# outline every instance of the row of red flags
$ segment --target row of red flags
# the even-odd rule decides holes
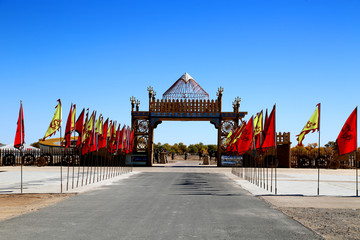
[[[96,111],[93,111],[90,118],[88,109],[85,117],[85,110],[84,108],[75,122],[75,118],[76,105],[71,105],[71,106],[67,121],[65,132],[65,147],[68,148],[71,143],[71,135],[74,131],[78,133],[78,137],[76,147],[81,149],[82,154],[96,151],[103,148],[107,148],[108,152],[113,153],[120,151],[127,154],[131,152],[133,148],[134,132],[129,128],[131,127],[124,125],[121,129],[121,125],[114,121],[107,119],[104,121],[102,114],[96,120]]]
[[[225,148],[227,153],[243,154],[250,150],[264,151],[268,148],[276,146],[276,122],[275,113],[276,105],[275,105],[269,117],[267,117],[267,110],[266,112],[264,128],[263,126],[262,117],[262,111],[256,115],[255,119],[252,117],[247,123],[243,122],[241,126],[240,126],[230,133],[225,141]],[[348,118],[340,132],[336,140],[339,153],[341,155],[353,152],[357,150],[357,106]],[[314,113],[301,132],[298,136],[299,145],[302,145],[302,140],[304,139],[305,135],[316,130],[320,131],[320,103],[319,103]]]
[[[238,154],[243,154],[250,150],[255,150],[262,151],[267,149],[276,145],[276,106],[275,104],[268,118],[266,110],[265,123],[263,128],[262,111],[258,113],[255,118],[252,116],[248,122],[242,122],[242,124],[234,130],[230,132],[227,138],[226,138],[224,146],[227,153]]]
[[[88,108],[85,116],[85,110],[84,108],[75,122],[76,110],[76,105],[72,104],[70,108],[65,130],[65,147],[68,148],[71,144],[71,137],[72,133],[77,132],[78,136],[76,147],[81,149],[81,153],[84,154],[106,148],[111,153],[115,153],[119,151],[127,154],[133,152],[134,132],[130,127],[125,125],[121,129],[121,125],[114,121],[107,119],[105,122],[101,113],[97,120],[96,118],[96,111],[93,111],[90,117]],[[43,140],[48,137],[51,136],[60,129],[62,120],[62,108],[60,99],[59,98],[54,116],[47,131]],[[23,113],[23,107],[21,102],[16,134],[14,143],[14,147],[19,149],[23,146],[25,138],[24,120]]]

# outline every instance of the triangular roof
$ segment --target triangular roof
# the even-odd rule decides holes
[[[163,99],[184,99],[182,100],[191,99],[201,99],[205,100],[209,99],[209,94],[191,77],[188,73],[184,73],[163,95]]]

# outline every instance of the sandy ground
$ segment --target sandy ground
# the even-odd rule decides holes
[[[200,167],[196,167],[202,164],[198,161],[172,161],[167,164],[157,164],[152,168],[145,168],[141,167],[135,168],[131,175],[141,172],[193,172],[220,173],[224,174],[234,181],[234,184],[240,185],[254,195],[269,203],[270,206],[279,210],[321,235],[326,239],[360,239],[360,198],[352,196],[318,196],[282,194],[276,196],[269,192],[264,193],[262,189],[260,192],[258,187],[231,173],[231,168],[218,168],[214,165]],[[55,194],[0,194],[0,221],[6,219],[33,211],[37,210],[68,198],[77,193]],[[316,169],[282,169],[279,173],[284,179],[294,177],[293,173],[302,175],[313,176],[316,180]],[[344,179],[349,176],[353,176],[353,172],[346,170],[340,170],[338,171],[326,171],[327,176],[344,176]],[[53,171],[53,169],[42,168],[40,171]],[[330,178],[329,182],[334,180]],[[290,181],[283,181],[285,182],[290,183]],[[16,171],[14,168],[10,170]],[[97,188],[101,188],[100,184]],[[297,182],[298,179],[293,179]],[[111,185],[111,182],[106,183]]]
[[[75,194],[2,194],[0,197],[0,221],[14,217],[20,215],[31,212],[36,211],[42,208],[63,200]]]

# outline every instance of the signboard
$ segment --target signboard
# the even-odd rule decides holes
[[[127,155],[126,158],[126,165],[135,166],[146,166],[148,157],[146,153],[133,153],[135,154]]]
[[[240,156],[234,155],[221,155],[221,160],[222,166],[243,166],[243,157],[241,154]]]

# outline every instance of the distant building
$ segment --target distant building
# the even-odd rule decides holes
[[[18,149],[14,147],[14,144],[3,145],[2,143],[2,147],[1,145],[0,150],[6,150],[19,151]],[[25,143],[24,142],[24,146],[23,151],[33,151],[31,150],[39,151],[40,149],[33,147]]]

